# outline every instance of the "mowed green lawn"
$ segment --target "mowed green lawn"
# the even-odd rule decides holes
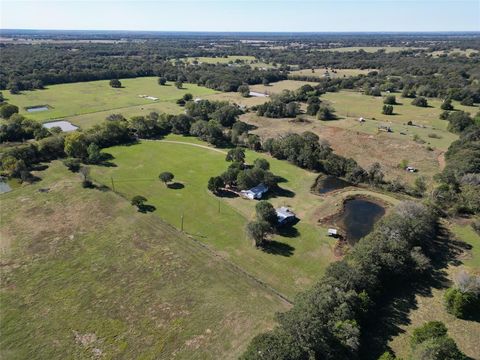
[[[162,107],[162,103],[167,103],[171,106],[176,106],[175,101],[187,93],[191,93],[194,97],[198,97],[218,93],[213,90],[193,84],[184,84],[183,89],[177,89],[171,82],[164,86],[158,85],[158,77],[142,77],[144,78],[120,79],[123,87],[117,89],[110,87],[108,80],[74,83],[70,84],[52,85],[43,90],[25,91],[17,95],[8,94],[7,101],[18,106],[21,113],[32,119],[38,120],[43,122],[52,119],[70,117],[77,115],[115,109],[122,113],[124,108],[136,106],[154,106]],[[38,105],[49,105],[51,109],[39,112],[27,112],[25,108]],[[139,97],[139,95],[145,95],[155,97],[160,100],[155,101]]]
[[[447,131],[448,122],[438,118],[443,111],[440,109],[441,103],[441,99],[427,99],[430,107],[424,108],[418,107],[411,104],[412,99],[402,98],[399,93],[395,94],[399,105],[394,105],[394,115],[382,115],[383,101],[384,97],[379,97],[367,96],[359,92],[349,91],[341,91],[336,93],[326,93],[320,98],[327,101],[336,110],[336,114],[342,120],[328,122],[329,125],[350,129],[356,131],[368,133],[376,133],[379,125],[386,125],[391,126],[394,132],[390,135],[397,138],[411,138],[416,134],[422,139],[432,146],[443,150],[447,149],[450,143],[459,137]],[[469,112],[473,115],[480,110],[478,107],[461,106],[458,102],[454,102],[455,109]],[[367,121],[361,125],[358,121],[359,117],[364,117]],[[420,126],[407,126],[408,121]],[[433,138],[428,135],[434,134],[439,138]],[[407,135],[401,135],[400,132],[404,132]]]
[[[140,214],[129,202],[113,192],[82,188],[79,176],[68,171],[61,162],[52,162],[47,170],[35,173],[43,180],[1,195],[0,237],[2,266],[0,294],[0,344],[2,359],[220,359],[237,359],[252,337],[274,325],[273,313],[287,309],[287,304],[276,295],[160,220],[157,214]],[[158,215],[165,211],[159,206]],[[40,188],[50,190],[41,193]]]
[[[323,200],[309,192],[311,186],[315,178],[314,174],[298,168],[286,162],[268,158],[273,173],[284,177],[287,181],[281,184],[282,188],[291,191],[289,197],[281,196],[270,199],[276,206],[287,205],[297,212],[301,220],[296,226],[298,234],[283,236],[277,235],[273,253],[264,252],[255,248],[245,234],[245,225],[255,214],[254,208],[257,202],[239,198],[229,199],[215,197],[206,189],[209,177],[221,174],[228,166],[224,154],[221,150],[161,141],[145,141],[137,145],[113,147],[104,150],[116,157],[113,161],[118,167],[96,167],[92,172],[95,179],[110,186],[113,177],[115,189],[129,198],[139,194],[148,198],[148,203],[157,207],[154,213],[177,228],[181,228],[181,220],[183,216],[184,231],[206,244],[253,275],[289,297],[306,288],[322,275],[325,268],[333,259],[332,249],[334,242],[326,236],[326,229],[317,227],[313,214],[316,205]],[[174,173],[176,181],[184,186],[178,189],[168,188],[157,179],[161,171],[170,171]],[[206,144],[195,139],[176,136],[169,136],[166,141],[186,141],[202,146]],[[249,162],[262,155],[249,151],[247,158]]]

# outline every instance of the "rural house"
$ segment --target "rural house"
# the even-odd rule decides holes
[[[296,218],[296,215],[289,208],[285,207],[281,207],[277,209],[276,208],[276,212],[278,220],[278,224],[281,225],[285,225],[294,222]]]
[[[247,198],[252,200],[255,199],[261,199],[264,193],[265,193],[270,189],[264,184],[262,183],[248,190],[243,190],[241,191],[241,195]]]

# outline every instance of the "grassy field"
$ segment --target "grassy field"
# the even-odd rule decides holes
[[[313,86],[317,83],[311,82],[300,81],[294,80],[281,80],[283,81],[274,82],[267,86],[261,84],[255,85],[250,86],[251,91],[268,94],[273,94],[280,93],[284,90],[296,90],[305,84],[309,84]]]
[[[260,279],[289,297],[306,288],[321,276],[326,266],[333,260],[332,247],[334,242],[326,236],[326,229],[316,226],[315,207],[323,200],[309,191],[316,175],[294,166],[286,162],[268,158],[273,173],[283,177],[288,181],[281,184],[285,191],[285,196],[274,195],[269,199],[275,206],[284,205],[291,206],[302,220],[296,225],[297,233],[292,232],[283,236],[277,235],[269,253],[255,249],[245,234],[245,227],[248,220],[254,217],[256,202],[239,198],[231,199],[214,197],[206,188],[209,177],[222,173],[229,165],[224,159],[226,154],[220,150],[164,141],[145,141],[138,145],[114,147],[106,150],[115,157],[114,161],[117,167],[99,167],[93,170],[94,177],[103,183],[110,184],[113,176],[115,189],[130,198],[138,194],[148,197],[150,203],[156,207],[156,214],[177,228],[181,228],[181,218],[184,214],[184,231],[193,236]],[[163,171],[170,171],[174,173],[176,181],[180,183],[180,189],[167,188],[158,179],[158,174]],[[205,146],[195,139],[176,136],[168,136],[167,141],[186,141],[196,145]],[[246,160],[251,161],[262,155],[248,151]]]
[[[200,359],[236,359],[254,335],[273,326],[273,312],[287,309],[287,304],[265,288],[201,246],[161,221],[157,214],[140,214],[128,202],[113,192],[96,189],[82,189],[78,175],[70,173],[60,162],[53,162],[47,170],[36,173],[43,181],[1,195],[1,277],[0,306],[2,317],[0,324],[2,359]],[[50,191],[41,193],[40,187]]]
[[[372,134],[377,133],[377,127],[380,125],[387,125],[392,127],[395,132],[388,135],[398,138],[403,138],[407,137],[411,139],[415,133],[428,144],[434,147],[445,150],[451,142],[455,140],[457,136],[447,131],[448,122],[438,118],[442,112],[440,108],[441,100],[437,99],[428,99],[430,107],[424,108],[417,107],[411,104],[411,99],[401,98],[400,94],[395,94],[400,105],[394,105],[394,115],[384,115],[381,113],[383,105],[383,97],[375,97],[363,95],[362,93],[351,91],[342,91],[337,93],[327,93],[321,97],[334,107],[339,118],[344,119],[344,121],[331,121],[330,125]],[[475,114],[480,109],[476,107],[461,106],[458,102],[454,102],[455,108]],[[359,117],[363,117],[368,120],[362,125],[357,121]],[[411,121],[418,126],[407,126],[407,121]],[[429,134],[434,134],[440,138],[429,137]],[[400,132],[407,133],[401,136]]]
[[[259,97],[251,96],[246,98],[241,96],[241,94],[237,92],[226,92],[210,95],[203,97],[204,99],[216,101],[226,101],[237,104],[241,106],[251,107],[253,106],[262,104],[269,101],[269,97]]]
[[[362,167],[367,168],[374,162],[379,161],[388,180],[398,178],[409,183],[413,183],[416,177],[423,175],[431,179],[439,170],[439,158],[441,154],[440,150],[428,151],[425,146],[412,141],[410,137],[406,136],[400,138],[388,133],[370,133],[359,130],[339,127],[339,122],[350,121],[351,125],[357,123],[353,120],[321,121],[311,118],[309,122],[293,122],[288,119],[272,119],[260,117],[253,113],[248,113],[241,116],[241,120],[258,127],[251,132],[258,134],[263,139],[280,136],[290,133],[301,133],[305,131],[310,131],[315,133],[321,138],[329,142],[336,153],[348,157],[354,158]],[[413,175],[398,167],[399,163],[404,159],[420,170]]]
[[[106,117],[112,114],[121,114],[128,119],[133,116],[147,115],[151,112],[174,114],[179,114],[184,112],[184,108],[179,106],[173,101],[166,101],[162,102],[158,101],[149,104],[133,106],[125,108],[101,111],[97,112],[73,116],[67,118],[71,123],[84,129],[87,129],[104,121]],[[222,95],[222,93],[218,93],[220,94],[210,95],[201,98],[205,98],[212,96]]]
[[[472,247],[468,253],[462,260],[463,265],[480,274],[480,235],[477,234],[470,225],[469,223],[465,224],[455,223],[450,227],[453,233],[457,239],[464,242],[468,244]]]
[[[330,70],[328,72],[331,78],[345,77],[361,75],[366,75],[375,69],[335,69],[335,73]],[[313,70],[316,71],[312,73],[312,69],[306,69],[291,71],[289,75],[298,76],[313,76],[319,78],[323,78],[326,68],[318,68]]]
[[[115,112],[124,112],[126,108],[136,106],[158,106],[161,110],[162,106],[177,107],[174,102],[186,93],[191,93],[194,97],[198,97],[218,93],[213,90],[192,84],[184,84],[183,89],[178,89],[170,83],[165,86],[158,85],[156,77],[145,77],[143,78],[121,79],[123,88],[115,89],[109,86],[109,81],[96,81],[57,85],[53,85],[43,90],[27,91],[17,95],[8,94],[7,101],[20,107],[20,112],[30,118],[44,122],[50,119],[70,117],[78,115],[116,109]],[[52,108],[46,111],[29,113],[24,108],[39,105],[48,105]],[[139,97],[138,95],[146,95],[159,98],[158,102]]]
[[[474,232],[468,223],[463,221],[451,223],[450,228],[454,237],[459,240],[473,247],[467,253],[463,253],[458,256],[460,264],[452,264],[444,271],[449,283],[444,284],[444,287],[437,288],[433,288],[429,294],[423,295],[416,295],[414,300],[415,304],[414,308],[408,312],[408,322],[401,327],[400,334],[396,336],[389,342],[389,346],[394,350],[397,355],[403,358],[408,358],[408,354],[410,337],[414,329],[428,321],[438,320],[444,322],[448,329],[448,333],[457,343],[462,351],[473,359],[480,359],[480,347],[478,346],[480,339],[480,323],[475,321],[470,321],[459,319],[449,314],[445,311],[444,300],[444,294],[452,279],[454,274],[465,267],[473,272],[480,273],[480,236]]]
[[[366,52],[372,53],[376,52],[380,50],[385,50],[386,53],[397,52],[407,50],[415,50],[420,49],[422,48],[406,47],[397,47],[393,46],[381,47],[370,47],[366,46],[368,47],[342,47],[326,49],[318,49],[318,51],[325,51],[346,52],[351,52],[356,51],[363,50]]]

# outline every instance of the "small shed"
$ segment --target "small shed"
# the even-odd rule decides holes
[[[278,219],[278,223],[279,225],[283,225],[294,222],[296,218],[296,217],[295,213],[290,210],[289,208],[285,207],[281,207],[277,209],[276,210],[277,217]]]
[[[364,123],[366,121],[365,118],[361,117],[357,120],[361,123]]]
[[[242,196],[252,200],[255,199],[261,199],[262,197],[269,189],[269,187],[262,183],[248,190],[243,190],[240,192]]]
[[[417,169],[411,166],[408,166],[404,169],[407,171],[413,173],[417,172]]]
[[[339,235],[338,230],[333,228],[329,228],[327,234],[329,235],[327,236],[333,237],[337,237]]]

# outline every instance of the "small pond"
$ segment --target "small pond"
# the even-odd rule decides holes
[[[354,198],[354,199],[345,200],[343,213],[339,214],[338,223],[343,230],[345,231],[348,242],[352,244],[356,243],[357,241],[371,232],[375,224],[385,213],[385,208],[378,203],[374,201],[362,198]]]
[[[75,130],[79,128],[68,121],[61,120],[63,121],[58,121],[48,122],[43,124],[44,127],[49,129],[55,127],[60,127],[62,131],[67,132]]]
[[[332,176],[327,176],[325,177],[321,177],[317,178],[316,182],[313,189],[316,193],[321,194],[325,194],[332,191],[344,188],[350,186],[352,186],[352,184],[342,179]]]
[[[49,107],[46,105],[42,105],[38,106],[35,106],[26,108],[26,111],[30,113],[37,112],[45,111],[49,110]]]

